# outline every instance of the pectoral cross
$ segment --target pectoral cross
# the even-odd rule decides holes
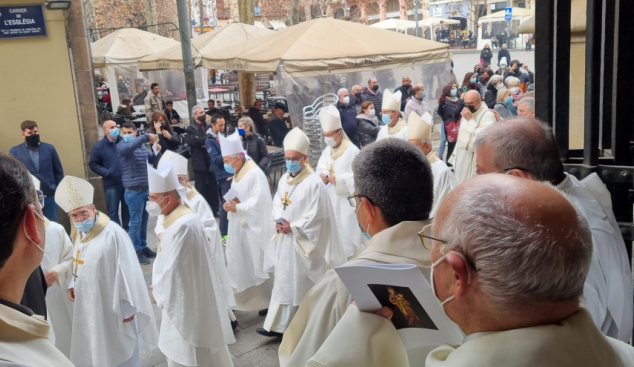
[[[74,276],[74,277],[76,281],[77,277],[78,266],[84,264],[84,260],[80,260],[80,256],[81,250],[77,250],[77,252],[76,257],[73,258],[73,262],[75,267]]]
[[[335,171],[333,169],[333,165],[331,164],[329,171],[329,175],[334,175],[335,173]]]
[[[289,199],[288,195],[290,194],[287,191],[285,194],[285,197],[281,199],[282,204],[283,206],[283,210],[286,210],[286,207],[292,203]]]

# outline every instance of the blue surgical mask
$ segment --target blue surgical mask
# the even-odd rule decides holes
[[[127,134],[129,135],[124,135],[123,137],[123,141],[126,143],[128,143],[134,140],[134,138],[135,138],[133,134]]]
[[[366,239],[369,240],[371,239],[371,235],[368,233],[370,224],[369,223],[366,230],[364,230],[361,226],[359,222],[358,224],[359,228]],[[355,215],[356,215],[363,204],[363,201],[361,201],[361,204],[356,208]]]
[[[244,136],[245,134],[245,129],[238,128],[238,132],[240,136]]]
[[[424,90],[423,92],[422,90],[421,99],[424,99],[426,96],[426,90]]]
[[[452,90],[451,88],[451,95],[454,97],[458,96],[457,95],[457,88],[453,88]]]
[[[384,125],[388,125],[391,121],[391,118],[389,114],[382,114],[382,122]]]
[[[514,101],[513,97],[508,97],[506,101],[508,102],[506,103],[513,103]]]
[[[225,171],[231,174],[234,174],[235,172],[235,168],[230,164],[226,164],[225,162],[224,167]]]
[[[470,83],[475,84],[477,80],[476,78],[471,78],[470,81]]]
[[[299,172],[301,169],[300,162],[298,161],[293,161],[287,160],[286,163],[286,167],[289,172],[294,174],[295,173]]]
[[[81,222],[74,222],[74,225],[76,229],[80,231],[85,233],[89,232],[92,227],[94,226],[95,222],[92,217],[87,219]]]
[[[506,69],[507,66],[505,65],[500,65],[500,67],[502,70]]]
[[[111,137],[116,139],[119,135],[119,129],[115,128],[115,129],[110,130],[110,135]]]

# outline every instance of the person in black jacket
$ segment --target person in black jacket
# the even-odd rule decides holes
[[[493,56],[492,52],[489,45],[487,44],[486,44],[481,52],[480,56],[481,62],[483,59],[484,63],[482,64],[487,65],[485,64],[490,64]]]
[[[244,134],[241,133],[243,147],[249,157],[265,172],[266,172],[270,160],[267,148],[263,138],[256,132],[253,120],[249,117],[243,117],[238,122],[238,129],[244,130]]]
[[[394,93],[398,92],[396,91],[401,91],[402,95],[401,96],[401,107],[400,111],[403,112],[405,108],[406,103],[408,102],[412,95],[412,90],[411,79],[406,76],[402,78],[402,85],[394,90]]]
[[[147,91],[142,87],[144,86],[138,86],[137,89],[137,93],[138,94],[133,97],[133,105],[144,105],[144,101],[147,96]]]
[[[168,101],[165,103],[165,107],[163,113],[165,114],[170,125],[173,124],[178,124],[178,123],[182,122],[181,118],[177,111],[174,109],[173,105],[173,101]]]
[[[447,152],[447,160],[451,156],[456,144],[457,135],[454,137],[447,134],[447,124],[460,122],[462,118],[461,111],[465,106],[464,101],[458,97],[457,88],[457,84],[453,83],[444,87],[439,101],[439,105],[437,111],[438,115],[443,119],[443,127],[442,131],[441,144],[439,148],[439,155],[442,159],[445,147],[445,142],[447,142],[448,151]]]
[[[498,66],[502,65],[501,64],[501,61],[503,57],[506,57],[507,63],[510,59],[511,61],[511,56],[509,50],[508,52],[507,46],[506,44],[502,44],[502,46],[500,50],[498,52]]]
[[[283,147],[283,141],[285,137],[289,130],[284,117],[284,113],[283,106],[276,106],[271,119],[269,122],[269,131],[274,143],[275,147]]]
[[[179,147],[181,143],[177,135],[173,130],[171,126],[168,122],[168,118],[164,113],[158,112],[154,112],[151,117],[149,123],[150,128],[149,133],[158,135],[159,140],[159,144],[162,148],[158,154],[158,158],[154,165],[155,169],[159,160],[166,150],[176,151]]]
[[[194,172],[195,184],[196,189],[207,201],[215,215],[219,214],[220,205],[220,201],[218,193],[218,185],[210,164],[210,158],[206,148],[207,132],[209,128],[206,119],[211,120],[211,116],[206,115],[203,107],[198,105],[193,108],[192,113],[195,122],[190,124],[186,129],[187,135],[187,141],[189,145],[192,159],[192,167]]]
[[[362,148],[376,141],[377,136],[380,129],[380,125],[378,119],[375,114],[375,109],[374,104],[370,101],[366,101],[361,104],[361,109],[357,117],[357,121],[358,133],[360,141],[360,147]]]
[[[498,90],[504,88],[503,77],[499,75],[493,75],[490,79],[488,84],[486,88],[485,97],[484,101],[490,109],[494,108],[497,101],[497,96]]]

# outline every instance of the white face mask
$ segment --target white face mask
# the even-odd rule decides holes
[[[368,115],[372,116],[375,115],[375,109],[373,108],[374,109],[370,109],[368,113]]]
[[[333,137],[325,137],[325,140],[324,138],[326,145],[327,145],[332,148],[333,147],[335,147],[336,143],[336,139]]]
[[[496,86],[497,89],[499,90],[503,88],[504,88],[504,84],[501,82],[500,84],[499,82]]]
[[[443,313],[445,313],[444,308],[444,304],[445,304],[454,299],[454,295],[452,295],[443,301],[440,300],[436,294],[433,276],[434,268],[447,258],[447,254],[442,256],[442,257],[432,264],[430,274],[430,283],[433,293],[437,300],[440,304]],[[459,255],[467,264],[465,256],[461,253],[455,251],[451,251],[448,253],[453,253]],[[468,284],[470,284],[471,276],[469,268],[467,266],[468,280]]]
[[[26,222],[26,216],[23,221],[23,227],[24,233],[28,240],[29,240],[43,253],[45,253],[45,250],[39,245],[34,242],[30,237],[26,231],[25,220]],[[34,211],[34,213],[40,220],[45,221],[43,217],[36,211]]]
[[[518,87],[514,87],[510,88],[510,89],[513,94],[518,94],[520,90],[520,88]]]
[[[350,103],[350,98],[351,97],[347,96],[343,98],[343,103],[348,104]]]
[[[155,217],[161,214],[161,213],[163,209],[162,209],[159,204],[168,197],[166,196],[158,202],[156,202],[148,201],[146,205],[146,210],[151,217]]]

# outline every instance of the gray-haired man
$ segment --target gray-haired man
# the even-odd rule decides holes
[[[535,117],[535,99],[531,97],[524,97],[519,101],[518,106],[518,116]]]
[[[349,93],[347,89],[341,88],[338,92],[338,101],[336,106],[339,111],[340,116],[343,129],[346,134],[350,139],[355,146],[359,147],[359,138],[356,120],[356,112],[355,108],[353,104],[351,104]]]

